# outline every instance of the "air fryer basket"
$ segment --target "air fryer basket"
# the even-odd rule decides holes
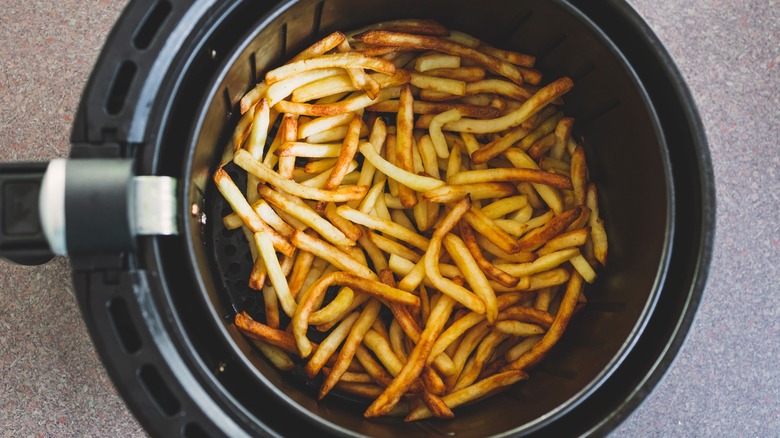
[[[193,146],[190,168],[189,204],[200,205],[207,220],[197,216],[190,221],[190,250],[195,273],[220,336],[235,353],[235,372],[241,374],[242,388],[227,388],[243,408],[262,419],[271,405],[330,432],[376,436],[427,436],[431,434],[474,436],[525,433],[562,426],[567,415],[577,414],[589,397],[600,394],[642,336],[664,288],[675,229],[674,187],[667,145],[670,141],[644,84],[623,52],[590,18],[564,1],[453,1],[405,2],[329,0],[286,2],[264,17],[225,61],[205,95],[191,138]],[[209,180],[235,123],[237,101],[269,67],[279,64],[313,41],[334,30],[348,30],[375,22],[406,17],[432,18],[501,47],[534,54],[547,81],[566,75],[574,78],[575,88],[565,96],[565,112],[575,118],[576,136],[584,138],[593,180],[597,182],[611,247],[609,265],[586,291],[590,303],[576,317],[558,347],[531,374],[531,379],[488,400],[458,410],[455,420],[403,424],[399,419],[364,420],[361,414],[367,404],[333,394],[322,402],[315,402],[313,385],[300,376],[277,372],[233,327],[229,316],[244,309],[259,318],[262,308],[258,294],[245,286],[252,264],[242,232],[223,230],[220,219],[229,209]],[[595,418],[578,426],[592,427]],[[658,359],[649,353],[648,360]]]
[[[395,0],[301,0],[276,3],[248,0],[134,0],[128,6],[111,34],[86,88],[73,126],[71,158],[113,157],[131,159],[134,174],[177,177],[179,237],[143,236],[134,240],[134,249],[111,255],[71,254],[75,289],[86,325],[114,384],[143,426],[156,436],[319,436],[324,434],[386,436],[570,435],[607,432],[629,414],[661,378],[685,339],[703,290],[714,228],[714,196],[710,163],[702,128],[688,92],[666,52],[635,12],[621,0],[535,0],[433,1]],[[347,30],[375,22],[404,17],[432,18],[501,47],[535,54],[547,82],[564,75],[572,76],[576,87],[565,97],[565,111],[576,118],[575,134],[584,140],[610,238],[610,261],[595,284],[587,287],[589,305],[576,316],[559,345],[532,372],[531,379],[491,399],[458,409],[454,420],[404,424],[398,419],[363,420],[364,403],[336,394],[316,403],[311,381],[277,372],[232,325],[234,315],[243,309],[257,315],[262,306],[245,284],[250,264],[242,234],[222,230],[220,217],[228,210],[209,179],[238,117],[235,104],[266,70],[332,30]]]

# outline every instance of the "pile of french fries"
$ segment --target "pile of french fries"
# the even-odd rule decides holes
[[[606,264],[607,238],[598,207],[596,187],[590,182],[583,148],[572,138],[573,120],[561,112],[562,96],[573,87],[571,79],[563,77],[543,86],[532,56],[496,48],[430,20],[400,20],[382,23],[347,34],[334,32],[272,71],[239,102],[242,115],[213,180],[234,211],[223,219],[227,229],[243,228],[255,263],[248,282],[264,300],[264,321],[255,320],[245,312],[236,315],[235,324],[278,369],[290,370],[300,363],[309,377],[323,375],[319,399],[335,389],[373,399],[364,416],[403,415],[408,422],[430,417],[451,418],[453,408],[484,397],[528,377],[527,372],[557,343],[574,312],[586,303],[582,283],[596,280],[595,267]],[[222,167],[231,162],[247,172],[247,190],[240,189]]]

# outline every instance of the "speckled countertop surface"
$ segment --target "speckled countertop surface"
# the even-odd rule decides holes
[[[690,338],[664,380],[637,410],[613,432],[613,436],[780,436],[780,295],[778,291],[780,248],[780,146],[780,5],[777,1],[673,0],[634,0],[630,1],[668,48],[692,91],[705,126],[711,150],[716,181],[718,209],[715,249],[706,294]],[[92,347],[73,295],[67,260],[59,258],[39,268],[26,268],[0,262],[0,436],[141,436],[145,435],[113,388]],[[20,1],[0,0],[0,157],[3,161],[44,160],[67,155],[70,126],[82,88],[105,38],[126,2],[107,0]]]

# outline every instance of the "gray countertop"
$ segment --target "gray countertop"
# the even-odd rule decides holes
[[[718,208],[715,248],[705,296],[689,339],[663,381],[636,411],[613,432],[613,436],[780,436],[780,295],[778,291],[780,248],[780,147],[780,5],[776,0],[756,1],[694,0],[690,2],[635,0],[630,2],[652,27],[676,61],[696,100],[708,136],[715,173]],[[143,436],[143,432],[113,388],[95,352],[78,311],[66,259],[59,258],[41,267],[27,268],[0,262],[0,436]],[[0,75],[0,158],[4,161],[43,160],[67,156],[69,132],[80,94],[104,39],[126,2],[106,0],[0,1],[0,40],[2,44]]]

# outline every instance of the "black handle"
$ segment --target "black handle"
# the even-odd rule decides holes
[[[42,179],[49,163],[42,163],[0,163],[0,257],[5,258],[15,263],[26,265],[35,265],[42,264],[52,259],[54,255],[50,249],[41,225],[39,210],[39,195]]]

